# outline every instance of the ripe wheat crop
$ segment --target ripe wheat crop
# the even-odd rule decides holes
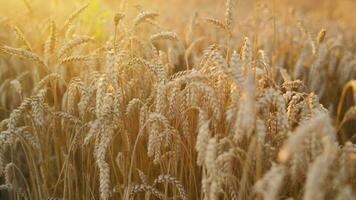
[[[297,1],[257,0],[196,0],[192,1],[136,0],[47,1],[41,0],[0,1],[0,199],[59,200],[132,200],[136,199],[189,200],[259,200],[296,199],[313,200],[334,199],[341,200],[356,199],[356,25],[353,21],[356,2],[352,0]]]

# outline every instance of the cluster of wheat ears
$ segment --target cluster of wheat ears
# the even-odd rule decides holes
[[[302,21],[293,18],[297,11],[290,10],[288,19],[279,20],[273,13],[271,18],[266,17],[269,9],[260,2],[256,7],[257,14],[244,23],[235,19],[236,1],[227,0],[225,14],[219,19],[204,17],[204,13],[194,14],[183,35],[164,28],[158,21],[159,14],[139,7],[136,16],[128,17],[124,11],[116,13],[111,21],[111,29],[104,40],[99,41],[93,36],[81,34],[80,16],[89,5],[78,8],[64,23],[48,20],[33,42],[27,39],[25,30],[34,25],[30,23],[20,28],[6,18],[0,18],[0,180],[0,199],[102,199],[204,199],[208,200],[227,199],[301,199],[310,200],[333,199],[356,199],[356,148],[355,143],[356,93],[356,60],[353,40],[339,26],[327,31],[321,27],[314,31]],[[250,34],[245,36],[240,33],[248,28]],[[33,10],[29,1],[25,1],[29,11]],[[272,28],[262,28],[267,23],[273,24]]]

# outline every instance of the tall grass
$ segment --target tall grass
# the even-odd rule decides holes
[[[93,6],[97,1],[79,7],[65,19],[57,20],[36,14],[37,4],[26,1],[28,24],[0,16],[0,176],[0,199],[7,199],[205,199],[209,200],[220,199],[304,199],[308,200],[329,199],[356,199],[356,159],[355,132],[356,73],[353,24],[347,25],[341,17],[319,17],[330,11],[324,6],[312,11],[300,6],[288,10],[288,4],[271,1],[256,1],[253,9],[246,12],[244,2],[227,0],[221,15],[213,17],[208,13],[191,11],[190,20],[183,26],[176,21],[160,22],[160,18],[169,18],[145,7],[131,5],[129,1],[122,1],[118,10],[105,17],[110,23],[88,24],[87,18],[101,8]],[[188,16],[173,9],[171,14],[177,20]],[[208,1],[202,8],[212,9],[221,3]],[[184,6],[172,0],[171,6],[179,8]],[[61,8],[63,3],[57,2],[56,7]],[[349,5],[344,1],[337,6]]]

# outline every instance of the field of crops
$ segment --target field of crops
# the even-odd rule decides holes
[[[356,1],[351,0],[68,0],[0,0],[0,200],[156,200],[293,200],[356,199],[356,23],[355,19]]]

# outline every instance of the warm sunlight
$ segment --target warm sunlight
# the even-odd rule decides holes
[[[258,200],[330,200],[343,200],[356,199],[356,41],[355,0],[0,0],[0,200]]]

